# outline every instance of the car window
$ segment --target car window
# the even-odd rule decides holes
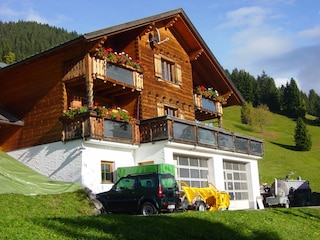
[[[140,178],[140,186],[144,188],[151,188],[155,187],[156,184],[155,177],[149,176],[151,177],[146,177]]]
[[[161,175],[160,178],[161,185],[166,188],[174,188],[175,186],[175,181],[174,177],[167,175]]]
[[[115,189],[116,191],[125,190],[132,190],[134,189],[135,179],[133,178],[124,178],[120,180],[116,185]]]

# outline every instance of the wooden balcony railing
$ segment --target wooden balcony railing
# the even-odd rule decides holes
[[[220,128],[212,127],[203,124],[185,120],[173,117],[165,116],[151,119],[143,120],[134,124],[129,124],[122,121],[118,121],[97,117],[92,113],[88,112],[76,115],[73,119],[64,117],[60,118],[63,124],[63,141],[84,138],[90,138],[137,144],[165,140],[194,145],[210,148],[259,156],[263,156],[264,152],[263,141],[253,137],[242,135],[227,131]]]
[[[93,74],[95,77],[103,80],[108,79],[112,79],[116,81],[124,83],[128,85],[134,86],[135,90],[141,91],[143,88],[143,74],[139,72],[138,72],[133,68],[128,67],[130,66],[125,66],[113,64],[97,58],[93,58]]]
[[[222,109],[222,105],[220,102],[211,100],[212,99],[204,98],[202,95],[194,94],[194,100],[195,108],[199,110],[207,110],[215,113],[219,115],[222,115],[223,113]]]
[[[233,133],[220,128],[216,128],[193,122],[167,116],[140,121],[140,142],[143,143],[163,140],[167,140],[189,144],[197,145],[212,148],[235,152],[243,153],[251,155],[263,156],[264,153],[262,140],[251,137]]]
[[[134,124],[130,123],[130,124],[123,121],[117,120],[113,120],[106,118],[97,117],[95,113],[90,112],[86,112],[74,116],[74,118],[62,117],[61,120],[63,124],[63,133],[62,140],[65,141],[77,139],[82,138],[88,138],[108,140],[122,142],[134,143],[138,143],[138,136],[139,138],[138,130],[138,126],[135,122]]]

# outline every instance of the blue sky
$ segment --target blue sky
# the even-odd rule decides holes
[[[223,67],[231,71],[236,68],[245,70],[255,77],[264,71],[273,78],[278,86],[284,84],[292,78],[296,80],[300,89],[308,94],[309,90],[313,89],[320,95],[320,0],[314,0],[194,0],[148,1],[144,0],[132,1],[113,1],[93,0],[89,1],[73,0],[5,0],[0,2],[0,20],[4,22],[23,20],[44,23],[82,34],[171,10],[178,8],[182,8]]]

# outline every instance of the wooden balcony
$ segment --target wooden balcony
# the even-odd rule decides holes
[[[93,113],[86,112],[81,114],[76,115],[73,119],[62,117],[61,120],[63,124],[63,136],[62,140],[65,141],[82,138],[88,138],[136,144],[152,142],[164,140],[188,144],[195,146],[200,146],[209,148],[258,156],[264,156],[263,140],[247,136],[238,134],[224,130],[220,128],[212,127],[202,124],[177,118],[166,116],[145,120],[141,120],[140,123],[130,124],[120,121],[102,118],[98,117]]]
[[[96,79],[100,79],[104,81],[106,80],[126,86],[132,86],[135,90],[140,91],[143,89],[143,74],[137,71],[129,66],[116,65],[116,64],[109,63],[104,60],[93,58],[93,75]]]
[[[251,137],[233,133],[219,128],[215,128],[206,125],[167,116],[140,121],[140,143],[155,142],[153,141],[166,140],[205,147],[234,152],[242,153],[250,155],[263,156],[264,152],[263,144],[262,140]]]
[[[138,136],[139,138],[138,130],[138,126],[136,123],[130,124],[120,120],[113,120],[106,118],[97,117],[94,112],[86,112],[74,116],[74,118],[62,117],[60,119],[63,125],[63,133],[62,140],[67,141],[82,138],[88,138],[105,140],[121,142],[128,143],[138,143]]]
[[[220,102],[211,100],[212,99],[204,98],[202,95],[194,94],[194,99],[195,111],[196,119],[202,121],[217,118],[221,118],[223,114],[222,105]]]

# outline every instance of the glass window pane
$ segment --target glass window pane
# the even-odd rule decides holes
[[[179,164],[180,165],[184,165],[188,166],[188,158],[183,157],[179,157],[179,162],[178,160]]]
[[[177,138],[192,141],[193,141],[194,143],[195,139],[194,127],[186,124],[175,122],[173,124],[173,134],[174,138]]]
[[[180,168],[180,177],[189,177],[189,169]]]
[[[192,159],[191,157],[190,162],[190,166],[198,166],[198,159]]]
[[[207,179],[209,174],[208,171],[209,170],[200,170],[201,178],[206,178]]]
[[[206,160],[202,160],[204,159],[200,160],[202,159],[198,160],[200,161],[200,167],[208,167],[208,161]]]
[[[197,130],[198,137],[198,141],[199,143],[208,144],[216,146],[216,141],[214,132],[210,130],[199,128]]]
[[[200,176],[199,171],[198,169],[197,169],[191,169],[191,177],[194,178],[199,178],[199,174]]]
[[[220,147],[233,148],[233,140],[231,135],[228,135],[223,133],[219,133],[218,136],[218,143]]]
[[[234,180],[240,180],[240,173],[235,172],[234,175]]]
[[[192,187],[200,187],[200,182],[198,181],[192,181],[191,184]]]
[[[236,137],[235,140],[235,146],[237,151],[244,152],[248,152],[248,143],[247,139],[242,138],[238,137]]]

